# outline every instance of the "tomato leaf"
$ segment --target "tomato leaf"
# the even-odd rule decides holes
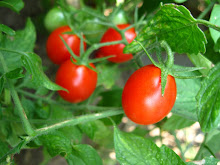
[[[24,6],[24,2],[21,0],[4,0],[0,1],[0,6],[6,7],[9,8],[14,11],[18,13],[19,13],[19,12]]]
[[[11,71],[10,71],[5,74],[7,78],[12,79],[17,79],[22,78],[25,76],[21,73],[23,72],[23,68],[18,68],[16,69],[15,69]]]
[[[47,150],[52,157],[56,156],[57,155],[66,156],[70,155],[72,151],[72,147],[71,144],[70,139],[69,139],[62,133],[58,131],[55,131],[51,133],[46,135],[42,135],[39,139],[41,140],[45,147],[47,147]]]
[[[189,120],[183,117],[173,114],[162,126],[163,130],[172,131],[173,131],[187,127],[188,127],[195,123],[195,121]]]
[[[219,4],[215,4],[212,10],[210,18],[210,22],[216,25],[219,25],[220,27],[220,6]],[[220,32],[216,30],[212,29],[214,28],[209,28],[211,35],[215,43],[217,43],[217,41],[220,37]]]
[[[157,147],[157,145],[150,140],[142,137],[137,136],[133,134],[122,132],[117,128],[115,126],[114,133],[114,139],[115,147],[116,157],[120,164],[132,165],[137,164],[164,164],[162,165],[171,164],[175,164],[184,165],[185,163],[181,160],[179,156],[175,154],[175,152],[165,146],[160,147],[162,148]]]
[[[151,44],[155,43],[157,38],[160,41],[165,40],[169,45],[173,51],[182,54],[184,53],[197,54],[201,52],[204,53],[205,49],[206,39],[204,34],[197,25],[195,20],[192,16],[190,12],[184,6],[180,6],[172,4],[161,5],[161,8],[142,30],[136,38],[136,40],[140,41],[145,47],[149,47]],[[142,49],[140,45],[134,41],[123,49],[125,53],[135,53],[141,51]]]
[[[174,79],[176,80],[177,88],[177,94],[176,101],[172,110],[172,112],[178,115],[182,116],[191,120],[197,121],[196,108],[197,110],[197,103],[195,98],[200,88],[201,80],[202,79]],[[201,74],[197,71],[195,72],[189,72],[182,74],[185,76],[196,76]]]
[[[12,36],[16,34],[14,30],[7,26],[3,24],[0,24],[0,32],[3,32],[7,34]]]
[[[216,66],[211,69],[208,75],[203,81],[200,89],[196,98],[197,99],[198,111],[197,109],[198,120],[200,124],[201,128],[203,132],[208,132],[217,128],[220,126],[220,101],[219,103],[220,95],[220,64],[217,64]]]
[[[98,65],[97,64],[96,69],[98,73],[98,85],[102,85],[107,89],[109,89],[115,84],[116,80],[120,77],[120,73],[121,73],[118,67],[118,65],[112,64],[103,64],[103,63]]]
[[[32,76],[32,79],[34,83],[38,86],[43,86],[48,89],[53,90],[67,90],[59,86],[53,82],[47,77],[43,71],[42,64],[40,57],[34,53],[24,53],[24,54],[21,58],[23,65]]]
[[[102,165],[102,161],[96,150],[89,145],[84,144],[80,144],[78,145],[74,145],[73,147],[73,151],[71,155],[70,155],[66,158],[69,165]]]
[[[16,35],[12,36],[3,35],[3,38],[0,47],[6,49],[19,51],[26,52],[33,52],[33,50],[35,45],[36,37],[36,33],[35,28],[33,24],[30,19],[28,19],[25,28],[22,30],[16,31]],[[5,51],[1,51],[1,52],[3,55],[6,63],[9,70],[13,70],[22,66],[22,64],[20,60],[21,56],[20,54]],[[2,71],[2,67],[0,67],[0,72]]]

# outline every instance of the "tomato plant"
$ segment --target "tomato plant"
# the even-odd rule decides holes
[[[220,0],[200,0],[194,4],[191,0],[155,1],[139,0],[135,1],[127,0],[108,1],[104,0],[93,1],[79,0],[72,1],[68,0],[53,0],[32,1],[27,4],[22,0],[0,0],[0,124],[0,164],[54,164],[57,159],[68,164],[101,165],[124,164],[124,165],[145,164],[185,165],[190,164],[220,164],[220,147],[219,143],[220,131],[220,85],[220,41],[220,4]],[[50,29],[56,28],[48,37],[43,26],[44,22]],[[61,12],[65,15],[65,26],[59,22],[63,19]],[[54,63],[45,63],[44,59],[49,57]],[[49,11],[45,19],[43,11]]]
[[[62,26],[67,25],[66,21],[65,20],[64,14],[63,14],[61,9],[57,7],[53,7],[55,8],[50,9],[46,15],[44,19],[44,24],[46,28],[49,32],[51,32],[56,29]]]
[[[133,57],[133,55],[129,53],[127,54],[123,53],[123,50],[125,46],[124,44],[114,44],[116,45],[105,46],[100,48],[100,55],[101,53],[103,57],[113,55],[115,56],[108,59],[108,60],[112,62],[119,63],[125,62],[132,59]],[[102,38],[100,42],[102,43],[116,41],[121,40],[122,38],[119,32],[118,32],[114,29],[113,28],[109,28],[105,33]],[[128,43],[131,43],[136,36],[135,30],[134,28],[130,28],[125,32],[125,36],[127,40]],[[121,24],[116,26],[120,29],[124,29],[130,26],[128,25],[130,24]]]
[[[58,91],[61,97],[66,101],[76,103],[81,102],[85,100],[92,94],[96,87],[97,81],[97,73],[94,71],[83,65],[74,65],[70,59],[61,64],[57,72],[56,77],[56,83],[64,88],[68,90],[69,91],[64,91],[62,90]],[[96,67],[92,64],[90,65],[94,68]]]
[[[70,48],[71,48],[75,55],[79,56],[80,54],[80,41],[79,37],[75,34],[65,34],[63,33],[70,32],[71,32],[71,30],[69,26],[63,26],[56,29],[49,35],[46,45],[47,54],[51,61],[56,64],[60,64],[69,59],[71,55],[66,47],[60,37],[62,37]],[[86,44],[84,41],[84,49],[86,49]]]
[[[161,70],[153,65],[148,65],[139,69],[132,74],[126,83],[123,91],[122,100],[122,105],[126,115],[130,119],[134,122],[138,124],[147,125],[156,123],[163,119],[171,110],[174,105],[176,98],[177,92],[175,80],[170,74],[167,78],[167,83],[165,89],[164,95],[162,97],[161,90]]]

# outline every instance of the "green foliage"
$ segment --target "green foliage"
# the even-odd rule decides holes
[[[196,122],[197,118],[196,111],[197,107],[197,103],[195,97],[197,94],[200,88],[201,80],[199,79],[176,79],[177,89],[177,96],[175,104],[172,110],[172,112],[177,114],[189,118],[187,119],[195,120]],[[184,75],[195,76],[200,74],[197,72],[191,72]]]
[[[70,139],[69,139],[62,133],[58,131],[56,131],[49,134],[40,136],[40,139],[44,145],[47,149],[47,150],[52,157],[57,156],[55,155],[60,155],[65,157],[71,154],[72,150],[72,148],[71,144]]]
[[[220,26],[220,15],[219,17],[220,13],[220,5],[216,4],[213,8],[210,18],[210,22],[216,25]],[[220,37],[220,32],[215,30],[211,28],[209,28],[210,32],[215,44],[217,44],[217,42]],[[220,49],[219,50],[220,52]]]
[[[22,63],[23,65],[32,76],[32,79],[35,85],[38,87],[44,86],[46,88],[52,90],[67,90],[59,86],[53,82],[48,78],[44,72],[42,67],[42,63],[40,57],[34,53],[22,53],[25,54],[21,57]]]
[[[9,27],[3,24],[0,24],[0,32],[3,32],[7,34],[7,35],[11,35],[11,36],[15,35],[15,31]]]
[[[21,0],[4,0],[0,1],[0,6],[6,7],[9,8],[14,11],[18,13],[24,6],[24,2]]]
[[[16,31],[16,35],[12,36],[10,36],[4,35],[2,40],[0,48],[0,52],[2,53],[8,67],[9,71],[12,70],[19,68],[22,66],[21,60],[21,54],[16,53],[7,51],[1,51],[1,47],[2,48],[9,50],[14,50],[24,52],[33,52],[34,46],[35,46],[36,36],[35,28],[30,19],[28,19],[25,28],[22,30]],[[0,72],[4,72],[2,70],[2,67],[0,67]]]
[[[102,165],[102,161],[96,150],[89,145],[81,144],[77,145],[74,145],[73,148],[72,154],[66,158],[69,165]]]
[[[120,68],[119,70],[118,65],[112,64],[104,64],[102,63],[96,66],[96,67],[98,74],[99,72],[98,81],[98,85],[103,85],[106,89],[110,89],[115,83],[118,78],[119,78],[121,70],[120,72]]]
[[[180,164],[184,165],[185,163],[181,160],[179,156],[175,154],[176,153],[164,145],[160,148],[154,143],[151,140],[131,134],[126,133],[122,132],[117,128],[115,126],[114,133],[114,140],[116,156],[117,160],[122,164],[128,165],[139,164],[137,165],[148,164],[165,164],[163,165],[170,164]]]
[[[189,120],[183,117],[176,115],[173,114],[163,125],[162,127],[163,129],[168,131],[172,131],[185,128],[186,127],[188,127],[195,123],[195,121]]]
[[[191,14],[184,6],[180,6],[172,4],[164,4],[166,5],[161,5],[160,9],[154,16],[145,26],[138,36],[137,35],[136,40],[140,41],[145,47],[149,47],[156,42],[156,38],[160,41],[165,40],[169,45],[173,51],[181,54],[183,53],[196,54],[205,52],[205,45],[207,41],[204,34],[198,26],[195,18],[193,18]],[[142,49],[140,45],[134,41],[132,43],[125,47],[124,52],[128,53],[129,52],[135,53],[141,51]]]
[[[219,70],[220,72],[220,64],[218,64],[213,68],[211,69],[208,75],[204,80],[201,85],[201,89],[200,89],[196,98],[197,98],[198,112],[197,110],[198,120],[201,126],[202,131],[207,132],[208,132],[219,127],[220,119],[220,105],[218,100],[220,99],[219,87],[220,81]]]

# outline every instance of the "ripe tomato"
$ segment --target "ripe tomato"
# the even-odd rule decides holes
[[[69,91],[67,92],[62,90],[58,91],[59,95],[65,100],[69,102],[76,103],[81,102],[85,100],[92,94],[96,87],[97,81],[97,73],[94,71],[83,65],[74,65],[70,59],[61,64],[57,72],[56,76],[56,80],[55,80],[57,84],[67,89]],[[92,64],[89,64],[94,68],[96,67]]]
[[[53,7],[55,8],[50,9],[46,15],[44,19],[44,24],[46,28],[49,32],[51,32],[57,28],[62,26],[67,25],[66,21],[61,9],[57,7]]]
[[[177,92],[176,85],[174,77],[168,75],[165,90],[164,96],[161,95],[161,70],[153,65],[148,65],[139,69],[132,74],[126,83],[122,95],[122,105],[125,113],[129,119],[138,124],[144,125],[153,124],[158,122],[164,118],[171,110],[175,102]]]
[[[116,55],[114,56],[116,57],[112,57],[108,59],[108,60],[112,62],[119,63],[125,62],[133,58],[133,55],[131,54],[125,54],[124,55],[123,50],[125,46],[124,44],[114,44],[116,45],[105,46],[100,48],[100,53],[104,56]],[[116,41],[121,40],[122,38],[120,34],[115,29],[111,28],[109,28],[105,33],[102,38],[101,41],[101,43]],[[125,36],[129,44],[130,43],[131,43],[136,36],[135,30],[133,27],[125,32]],[[121,25],[117,25],[119,29],[124,29],[128,27],[130,25],[128,24],[119,24]]]
[[[73,34],[63,34],[63,33],[72,31],[70,30],[72,29],[68,26],[62,26],[53,31],[50,35],[47,41],[46,46],[47,54],[51,61],[56,64],[60,64],[69,59],[71,56],[66,47],[62,41],[60,37],[61,35],[65,41],[75,54],[79,56],[80,52],[80,39],[77,35]],[[84,41],[84,49],[86,49],[86,44]]]

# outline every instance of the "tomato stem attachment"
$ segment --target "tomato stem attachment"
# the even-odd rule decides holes
[[[165,62],[165,66],[168,68],[172,68],[172,67],[174,63],[174,56],[172,51],[170,47],[167,43],[167,42],[163,40],[160,44],[161,46],[162,47],[166,50],[167,54],[167,61]]]

